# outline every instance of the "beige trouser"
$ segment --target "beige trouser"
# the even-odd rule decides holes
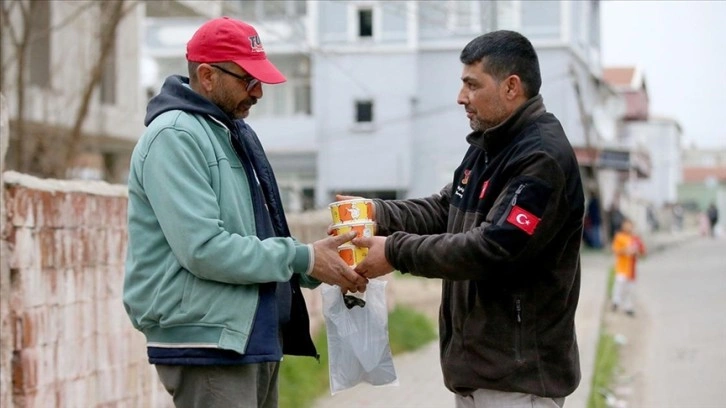
[[[547,398],[529,394],[512,392],[506,392],[482,389],[478,389],[468,396],[456,395],[455,399],[456,403],[456,408],[562,408],[564,405],[565,398]]]
[[[635,281],[631,280],[624,276],[617,274],[614,282],[612,294],[612,303],[626,311],[634,311],[634,306],[635,292],[634,294]]]
[[[155,365],[163,386],[172,396],[176,408],[278,408],[278,376],[280,363],[276,362],[230,366],[193,366]]]

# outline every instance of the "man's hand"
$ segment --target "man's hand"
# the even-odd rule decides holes
[[[355,232],[351,232],[335,237],[330,237],[317,241],[312,244],[314,249],[314,262],[313,269],[309,275],[325,283],[338,286],[343,290],[351,292],[364,292],[367,284],[367,279],[353,271],[340,257],[337,251],[337,247],[349,241],[356,236]]]
[[[356,266],[355,271],[368,279],[372,279],[392,272],[395,269],[390,265],[385,256],[385,247],[386,237],[363,237],[353,239],[353,244],[360,247],[364,247],[368,248],[368,253],[364,260]]]

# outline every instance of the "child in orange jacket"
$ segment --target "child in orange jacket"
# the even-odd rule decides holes
[[[625,219],[622,223],[620,229],[615,236],[612,243],[612,249],[615,256],[615,281],[612,296],[612,310],[617,311],[621,306],[629,316],[634,316],[634,289],[636,274],[636,265],[638,257],[645,255],[645,247],[641,240],[633,232],[633,224],[631,220]]]

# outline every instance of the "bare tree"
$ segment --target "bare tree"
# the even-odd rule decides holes
[[[91,104],[104,74],[104,69],[111,53],[115,51],[115,44],[119,25],[127,14],[137,5],[139,1],[129,0],[110,0],[102,2],[91,1],[80,3],[74,12],[64,19],[51,26],[43,28],[36,27],[33,23],[42,7],[50,7],[54,2],[35,0],[2,0],[2,18],[1,25],[3,37],[8,36],[12,48],[9,53],[3,50],[2,73],[0,80],[5,91],[6,85],[5,69],[11,64],[15,65],[15,87],[17,110],[17,115],[14,121],[14,150],[17,170],[42,176],[65,177],[83,141],[83,126],[89,113]],[[85,82],[78,92],[80,102],[77,109],[73,114],[73,122],[69,130],[64,130],[54,126],[45,126],[44,132],[52,132],[64,136],[61,143],[56,143],[52,149],[48,148],[43,137],[29,138],[26,108],[27,74],[29,70],[29,52],[33,42],[63,28],[88,11],[95,8],[101,13],[98,21],[99,33],[93,37],[98,39],[97,53],[87,73]]]
[[[16,139],[15,152],[18,162],[18,170],[26,172],[24,139],[20,136],[25,134],[25,79],[28,51],[31,41],[31,22],[35,15],[39,3],[34,1],[10,0],[2,0],[2,6],[1,23],[3,36],[8,36],[17,61],[16,70],[16,89],[17,105],[16,134],[19,135]],[[19,28],[13,23],[13,13],[19,13]],[[5,64],[3,64],[1,83],[5,89]]]
[[[115,52],[115,45],[118,27],[125,15],[133,9],[137,3],[123,0],[112,0],[105,3],[103,7],[100,37],[100,49],[99,54],[91,70],[82,93],[81,103],[76,115],[73,126],[70,132],[67,147],[64,166],[60,170],[64,173],[55,175],[61,178],[72,165],[82,139],[82,128],[87,116],[91,101],[95,91],[102,79],[106,62],[111,52]]]

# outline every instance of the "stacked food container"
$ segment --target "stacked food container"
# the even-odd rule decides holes
[[[329,205],[333,221],[332,234],[336,236],[347,233],[351,231],[355,231],[357,237],[371,237],[375,235],[375,223],[372,218],[373,214],[373,200],[361,198],[334,202]],[[350,266],[355,266],[363,260],[367,254],[367,248],[358,247],[350,243],[346,243],[338,247],[338,252],[342,259]]]

